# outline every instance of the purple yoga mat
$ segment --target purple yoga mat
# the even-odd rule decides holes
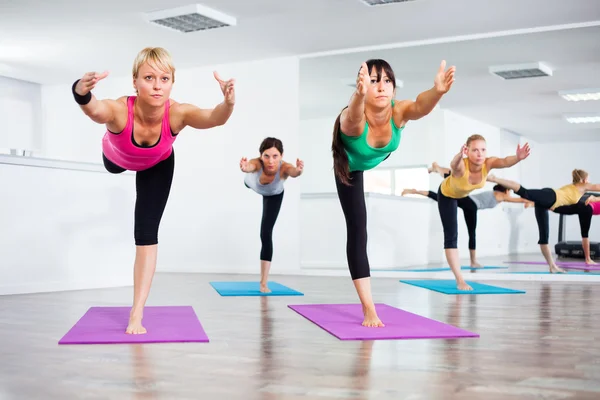
[[[584,269],[593,270],[600,270],[600,265],[588,265],[583,262],[575,262],[559,261],[555,261],[557,266],[569,269],[577,269],[586,270]],[[547,265],[547,262],[543,261],[508,261],[507,264],[514,264],[535,265]]]
[[[198,342],[210,342],[192,307],[188,306],[149,306],[144,309],[143,325],[148,333],[134,335],[125,333],[129,318],[131,307],[91,307],[83,316],[64,336],[58,344],[114,344],[151,343]]]
[[[448,338],[479,337],[479,334],[471,332],[408,312],[385,304],[376,304],[376,309],[379,317],[386,326],[377,328],[361,326],[364,317],[361,304],[315,304],[313,305],[289,305],[287,306],[334,336],[341,340],[366,340]]]

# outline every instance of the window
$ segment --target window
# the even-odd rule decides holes
[[[397,196],[401,196],[403,190],[408,188],[420,190],[429,190],[429,174],[426,166],[422,167],[409,167],[387,168],[378,168],[373,170],[365,171],[364,176],[364,188],[365,192],[384,194]],[[407,195],[413,197],[419,197],[415,195]]]

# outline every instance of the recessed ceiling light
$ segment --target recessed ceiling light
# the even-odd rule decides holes
[[[521,64],[503,65],[493,66],[489,67],[489,72],[503,79],[507,80],[542,77],[552,76],[553,71],[549,66],[541,62],[537,62],[535,63]]]
[[[570,114],[568,115],[564,115],[564,119],[565,118],[567,122],[574,124],[595,123],[600,123],[600,114]]]
[[[600,100],[600,89],[577,89],[579,90],[574,90],[560,91],[558,92],[561,97],[568,101],[581,101]]]
[[[198,4],[194,4],[185,6],[151,12],[145,14],[147,21],[173,30],[186,33],[225,27],[230,26],[235,26],[237,22],[236,18],[214,9]]]

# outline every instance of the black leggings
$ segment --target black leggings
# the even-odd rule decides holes
[[[549,240],[549,214],[548,210],[557,200],[555,191],[551,188],[535,189],[527,189],[521,186],[516,194],[535,203],[535,215],[538,227],[539,235],[538,245],[547,245]],[[592,208],[581,203],[558,207],[552,211],[558,214],[571,215],[577,214],[579,218],[581,235],[582,238],[588,238],[591,225],[592,213]]]
[[[136,199],[134,215],[134,237],[136,246],[143,246],[154,245],[158,243],[158,231],[160,223],[170,192],[174,171],[174,150],[170,156],[152,167],[145,170],[136,172]],[[107,159],[103,153],[103,159],[104,165],[107,171],[113,174],[119,174],[126,170]]]
[[[450,199],[452,200],[456,200],[457,207],[462,209],[469,236],[469,243],[468,245],[470,250],[476,250],[476,238],[477,216],[478,209],[474,201],[469,196],[464,198],[456,199]],[[428,197],[436,201],[438,200],[438,194],[429,190]],[[455,247],[447,247],[450,248],[456,248],[458,239],[458,230],[457,223],[455,223],[455,228],[450,228],[455,229],[456,241]],[[455,214],[453,221],[458,218]],[[446,240],[446,234],[445,236],[445,242]]]
[[[558,207],[552,211],[558,214],[571,215],[577,214],[579,219],[581,236],[583,238],[588,238],[593,214],[592,207],[583,203],[577,203],[577,204]],[[535,215],[539,232],[539,239],[538,244],[543,245],[547,245],[549,240],[549,213],[547,208],[540,206],[536,203],[535,208]]]
[[[352,280],[370,277],[370,268],[367,253],[367,224],[366,207],[364,193],[363,171],[354,171],[350,173],[350,186],[343,184],[336,176],[335,179],[338,196],[346,222],[347,232],[347,238],[346,251],[348,264]]]
[[[464,216],[469,236],[469,250],[476,250],[477,206],[470,197],[456,199],[445,196],[441,191],[441,184],[437,194],[438,209],[441,219],[444,232],[444,249],[456,249],[458,246],[458,237],[457,208],[460,207],[463,211]]]
[[[263,261],[272,261],[273,245],[272,237],[273,229],[279,213],[284,195],[284,192],[279,194],[270,196],[263,196],[263,207],[261,223],[260,236],[262,247],[261,245],[260,260]]]

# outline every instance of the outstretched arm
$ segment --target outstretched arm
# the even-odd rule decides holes
[[[304,165],[303,161],[299,159],[297,159],[296,163],[296,167],[289,163],[285,163],[282,167],[283,171],[282,170],[284,179],[285,178],[290,177],[294,178],[298,177],[302,174]]]
[[[394,121],[403,126],[408,120],[417,120],[427,115],[431,112],[441,99],[450,89],[454,81],[454,75],[456,68],[453,66],[446,70],[446,62],[444,59],[441,63],[437,73],[434,79],[434,87],[419,94],[415,101],[407,100],[399,102],[395,105],[394,112]]]
[[[505,195],[503,201],[513,203],[522,203],[526,206],[524,207],[527,208],[535,205],[535,203],[529,200],[523,198],[517,197],[512,197],[509,195]]]
[[[371,80],[367,65],[363,62],[357,78],[357,86],[355,91],[352,95],[347,108],[342,111],[340,118],[340,124],[341,130],[345,135],[352,136],[360,136],[363,132],[366,120],[364,112],[365,108],[364,105],[367,88]]]
[[[260,169],[261,166],[260,161],[258,158],[248,160],[245,157],[241,159],[240,164],[240,168],[242,172],[248,173],[253,172]]]
[[[116,100],[109,99],[99,100],[93,95],[92,90],[98,82],[108,76],[108,72],[102,72],[104,73],[88,72],[73,85],[72,90],[75,100],[79,105],[84,114],[97,123],[109,125],[115,121],[119,108],[126,108],[126,105]]]
[[[528,142],[522,147],[518,145],[515,155],[510,156],[503,158],[491,157],[486,160],[488,171],[492,169],[496,169],[509,168],[528,157],[530,153],[530,148]]]
[[[600,191],[600,184],[586,184],[585,187],[586,191]]]
[[[202,109],[191,104],[180,104],[179,108],[182,115],[183,128],[189,126],[195,129],[207,129],[225,124],[233,112],[235,101],[235,91],[234,87],[235,81],[233,78],[226,81],[222,80],[215,70],[214,75],[219,84],[224,96],[224,100],[213,109]]]
[[[468,149],[465,144],[463,145],[460,152],[455,155],[450,164],[450,168],[454,177],[461,177],[463,176],[465,172],[465,168],[463,160],[463,157],[466,153]]]

